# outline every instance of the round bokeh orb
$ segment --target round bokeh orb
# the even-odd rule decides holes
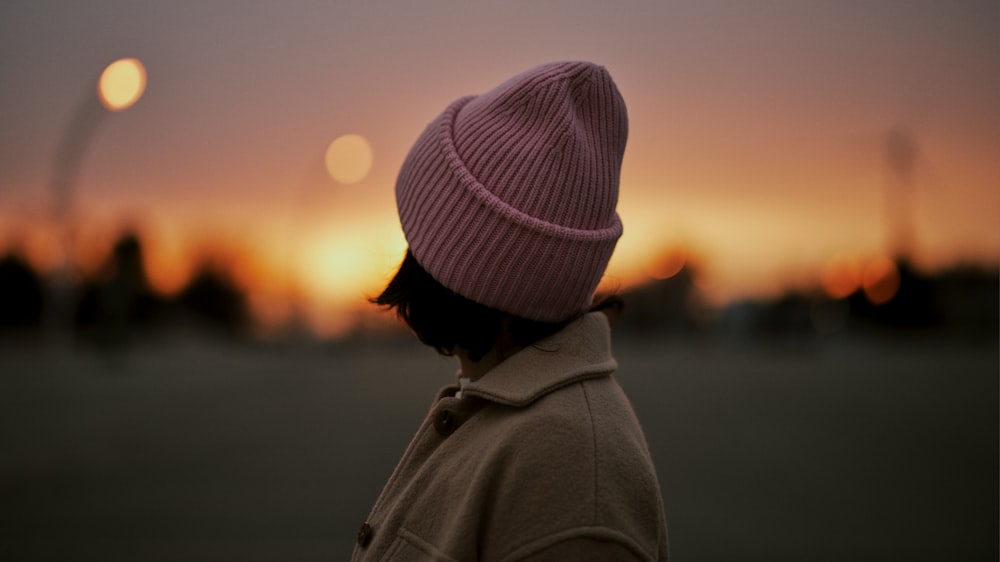
[[[325,156],[325,163],[328,172],[333,179],[343,184],[354,184],[364,179],[370,172],[373,162],[373,152],[370,144],[363,136],[356,134],[346,134],[337,138],[328,146]]]
[[[146,87],[146,71],[142,63],[137,58],[123,58],[113,62],[105,68],[98,81],[98,94],[102,105],[111,111],[120,111],[128,108],[135,104],[142,96]]]

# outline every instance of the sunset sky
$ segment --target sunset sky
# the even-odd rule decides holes
[[[554,59],[586,59],[607,66],[628,103],[631,124],[618,208],[626,229],[608,273],[609,284],[629,285],[643,279],[665,251],[681,246],[698,259],[702,289],[717,303],[816,282],[831,259],[873,259],[891,251],[888,216],[907,216],[913,227],[909,248],[920,267],[935,268],[968,261],[995,265],[1000,257],[1000,9],[995,1],[596,1],[344,1],[182,0],[167,2],[14,0],[0,6],[0,247],[24,250],[43,268],[59,261],[50,223],[53,183],[68,168],[65,146],[75,147],[79,167],[69,181],[79,260],[97,259],[109,236],[132,224],[146,240],[151,280],[163,291],[180,287],[198,255],[230,255],[259,312],[280,317],[288,294],[296,294],[317,328],[336,330],[339,314],[382,285],[406,247],[394,211],[393,179],[408,149],[426,123],[458,96],[483,92],[517,72]],[[122,56],[139,58],[149,74],[145,93],[133,107],[113,113],[100,109],[96,82],[106,66]],[[347,133],[363,136],[372,147],[372,171],[357,183],[343,184],[328,175],[323,158],[331,141]],[[894,167],[887,148],[893,131],[913,152]],[[908,211],[892,214],[886,200]]]

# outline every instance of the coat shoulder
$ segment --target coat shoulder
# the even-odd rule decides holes
[[[505,536],[509,544],[524,544],[524,540],[539,540],[572,530],[596,528],[615,530],[633,539],[642,552],[657,552],[658,527],[663,525],[660,491],[646,443],[632,409],[616,381],[610,376],[575,383],[550,393],[524,409],[491,404],[481,412],[482,448],[477,454],[473,479],[488,495],[492,513],[518,513],[517,517],[503,518],[502,530],[495,528],[491,536]]]

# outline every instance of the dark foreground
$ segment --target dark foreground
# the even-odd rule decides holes
[[[177,343],[142,347],[112,358],[88,350],[0,347],[0,560],[344,560],[349,558],[356,530],[423,415],[437,386],[449,382],[456,366],[415,345],[269,350],[234,346]],[[701,344],[618,342],[619,380],[631,396],[646,430],[663,485],[675,560],[996,560],[998,555],[998,350],[995,341],[978,345],[927,341],[884,343],[861,341],[803,345]]]

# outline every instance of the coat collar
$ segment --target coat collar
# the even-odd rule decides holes
[[[525,406],[552,391],[581,380],[609,375],[616,370],[617,364],[611,353],[609,324],[605,315],[600,312],[586,314],[572,322],[558,333],[521,350],[475,381],[467,383],[463,388],[463,396],[475,396],[491,401],[512,406]]]

